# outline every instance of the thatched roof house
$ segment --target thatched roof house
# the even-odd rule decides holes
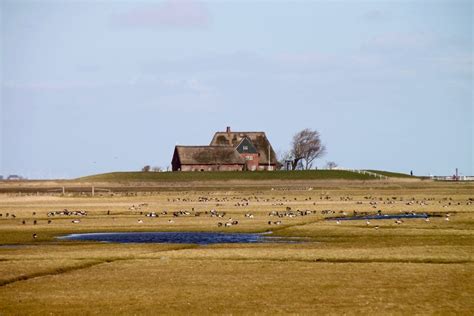
[[[244,138],[248,138],[255,147],[259,155],[259,164],[268,164],[269,158],[270,156],[270,164],[277,164],[277,158],[275,153],[271,145],[264,132],[231,132],[230,129],[226,132],[216,132],[210,144],[212,146],[229,146],[236,147]]]
[[[172,161],[172,171],[220,171],[243,170],[275,170],[278,164],[276,155],[264,132],[231,132],[229,126],[225,132],[216,132],[209,146],[176,146]]]

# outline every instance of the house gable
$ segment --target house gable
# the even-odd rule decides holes
[[[237,144],[236,150],[241,154],[245,153],[254,154],[258,153],[257,149],[255,147],[252,143],[249,138],[245,137],[244,137],[238,145]]]

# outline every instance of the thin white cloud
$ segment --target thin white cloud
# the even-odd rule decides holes
[[[2,87],[6,89],[19,90],[37,91],[50,92],[68,90],[80,89],[95,88],[105,86],[111,84],[105,82],[81,81],[77,80],[65,81],[51,81],[47,80],[43,81],[32,81],[28,82],[20,81],[14,81],[10,80],[2,83]]]
[[[395,52],[406,51],[421,50],[430,48],[434,44],[435,38],[434,34],[417,32],[412,33],[386,32],[387,33],[382,33],[368,39],[362,46],[363,49],[371,50],[386,51],[391,51]]]
[[[149,5],[137,8],[128,12],[112,17],[112,24],[117,26],[135,28],[167,28],[190,29],[203,28],[209,25],[211,20],[209,11],[205,3],[192,0],[168,0],[160,4],[154,5]]]
[[[390,19],[390,15],[387,11],[379,9],[374,9],[364,13],[362,16],[363,19],[370,22],[376,22],[385,21],[389,19]]]

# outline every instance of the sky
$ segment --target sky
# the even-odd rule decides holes
[[[473,1],[448,0],[402,1],[215,1],[201,2],[189,0],[137,1],[48,1],[0,0],[0,175],[18,174],[30,178],[72,178],[104,172],[139,170],[145,165],[169,167],[175,145],[208,145],[216,131],[224,131],[228,125],[235,131],[264,131],[277,152],[288,151],[293,134],[305,128],[317,129],[328,153],[315,163],[320,168],[333,161],[343,168],[378,169],[425,175],[452,175],[457,167],[462,175],[474,175],[473,145]]]

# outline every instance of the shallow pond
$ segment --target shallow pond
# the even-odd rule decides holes
[[[111,233],[94,233],[74,234],[58,237],[58,239],[66,240],[85,241],[113,242],[116,243],[169,243],[192,244],[205,244],[228,243],[251,243],[274,242],[295,242],[295,240],[285,239],[278,237],[272,237],[267,234],[255,233],[229,233],[207,232],[129,232],[125,233],[117,232]]]

